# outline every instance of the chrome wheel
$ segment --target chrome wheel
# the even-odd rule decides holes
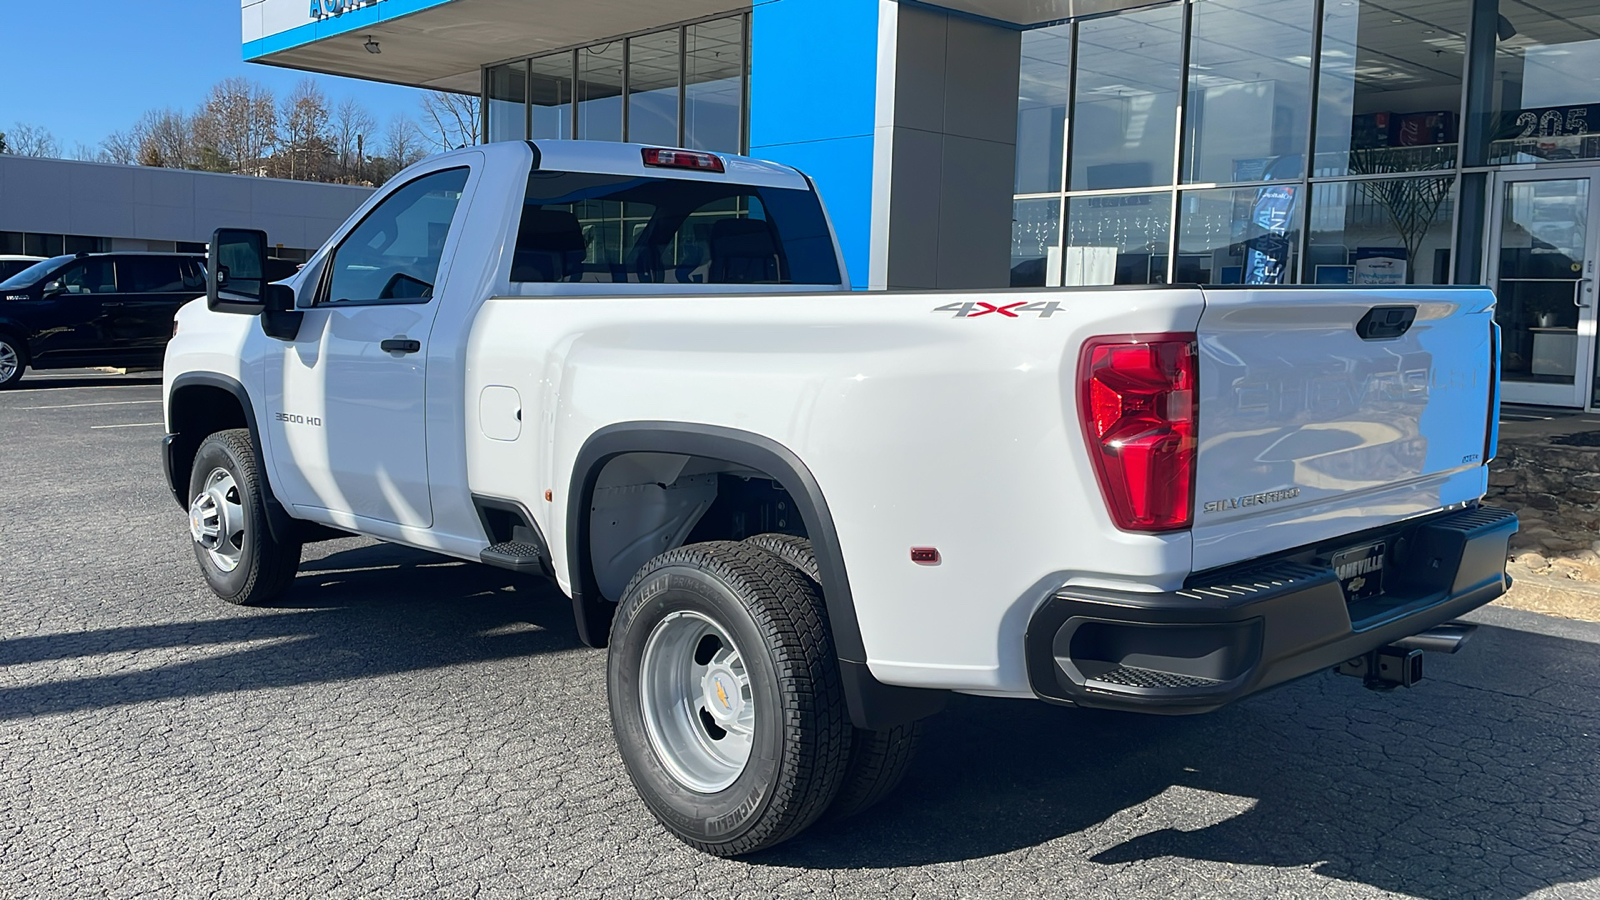
[[[700,612],[679,611],[671,614],[655,626],[647,640],[639,673],[644,724],[656,756],[679,783],[693,791],[709,794],[721,791],[733,784],[744,770],[752,748],[756,711],[749,675],[740,652],[722,627]]]
[[[193,540],[207,552],[214,565],[223,572],[232,572],[242,560],[247,515],[242,502],[240,489],[234,477],[228,470],[218,467],[207,476],[200,494],[192,502],[189,514],[189,525]]]
[[[0,339],[0,384],[7,382],[15,376],[21,364],[18,352],[8,341]]]

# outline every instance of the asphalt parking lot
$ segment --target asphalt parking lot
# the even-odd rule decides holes
[[[183,517],[160,480],[158,378],[66,375],[30,378],[0,401],[0,897],[770,897],[774,896],[1015,897],[1600,897],[1600,626],[1493,607],[1473,616],[1485,626],[1459,656],[1428,658],[1428,679],[1416,689],[1377,695],[1332,674],[1313,677],[1207,717],[1149,718],[1065,710],[1030,702],[959,698],[935,721],[907,785],[880,808],[741,862],[703,857],[667,836],[636,798],[610,740],[601,653],[578,644],[564,599],[542,581],[355,539],[311,546],[289,602],[273,609],[230,608],[208,593],[195,568]]]

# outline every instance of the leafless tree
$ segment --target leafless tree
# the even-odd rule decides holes
[[[330,103],[313,78],[302,79],[281,104],[278,174],[297,180],[319,180],[326,158],[331,152],[329,137]]]
[[[98,161],[100,158],[100,151],[96,148],[79,141],[74,144],[70,157],[75,160],[84,161]]]
[[[130,130],[113,132],[102,141],[98,156],[101,161],[105,162],[128,165],[137,164],[142,137],[136,128]]]
[[[207,148],[218,169],[241,174],[258,175],[277,138],[278,120],[276,101],[270,89],[242,77],[231,77],[214,85],[196,116],[195,129],[199,141]]]
[[[1418,258],[1422,245],[1451,193],[1454,177],[1414,177],[1383,180],[1365,180],[1356,182],[1358,189],[1384,210],[1404,247],[1407,261],[1406,280],[1408,284],[1415,282],[1421,262]],[[1417,151],[1437,156],[1444,148],[1429,147],[1397,147],[1353,151],[1350,155],[1350,171],[1354,174],[1397,174],[1411,171],[1419,158]]]
[[[477,144],[480,119],[480,98],[476,95],[431,90],[420,99],[423,112],[425,138],[436,150],[443,151]]]
[[[168,108],[147,112],[136,127],[140,137],[136,161],[141,165],[171,168],[196,168],[199,161],[199,150],[194,133],[194,118],[180,109]]]
[[[60,156],[60,144],[50,131],[40,126],[17,122],[5,136],[6,152],[17,156],[54,158]]]
[[[383,155],[392,167],[389,174],[396,172],[423,157],[425,152],[421,145],[420,131],[417,125],[408,115],[400,114],[391,119],[384,136]]]
[[[352,99],[346,99],[337,106],[333,117],[331,133],[339,170],[339,180],[346,183],[357,183],[365,180],[364,166],[367,142],[373,137],[376,129],[376,120],[360,103]]]

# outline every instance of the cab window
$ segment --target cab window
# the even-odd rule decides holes
[[[817,198],[811,191],[732,184],[713,181],[533,170],[530,174],[510,275],[512,282],[584,282],[771,285],[797,284],[836,285],[841,282],[833,240]]]
[[[107,258],[91,258],[69,265],[55,277],[67,294],[104,294],[115,293],[117,289],[111,260]]]
[[[426,303],[432,297],[442,260],[444,246],[470,170],[464,167],[431,173],[404,185],[380,202],[344,239],[333,254],[327,290],[319,302],[338,304]]]

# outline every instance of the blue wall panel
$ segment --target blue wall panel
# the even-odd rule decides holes
[[[873,142],[876,91],[878,0],[779,0],[754,6],[752,15],[750,155],[797,167],[814,179],[837,229],[853,287],[865,288],[868,280]]]

